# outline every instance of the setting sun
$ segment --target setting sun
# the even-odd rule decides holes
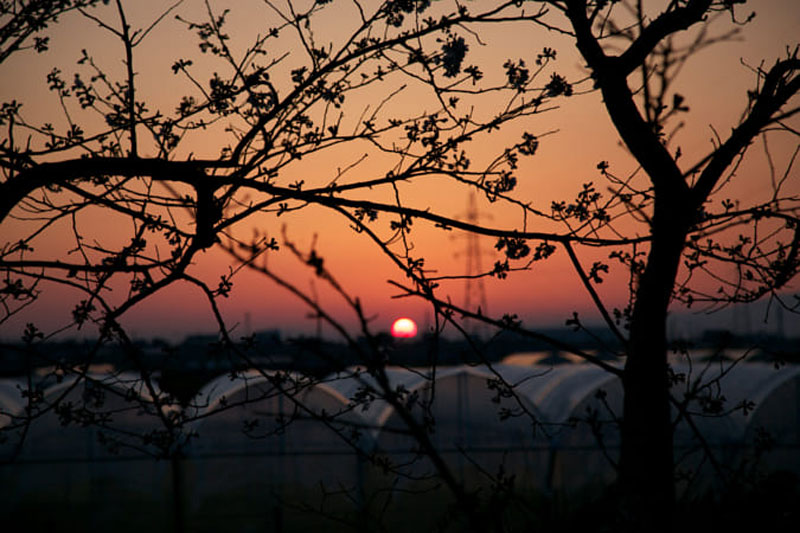
[[[416,336],[418,329],[416,323],[410,318],[403,317],[394,321],[391,328],[391,333],[394,338],[411,338]]]

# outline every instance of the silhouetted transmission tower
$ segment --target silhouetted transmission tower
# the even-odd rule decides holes
[[[466,260],[466,276],[464,288],[464,308],[471,311],[478,311],[485,315],[488,311],[488,307],[484,279],[479,275],[483,274],[481,259],[482,252],[478,235],[470,231],[466,236],[466,248],[465,252]],[[466,216],[466,222],[477,225],[480,217],[478,210],[475,192],[473,190],[469,195]],[[472,325],[467,330],[476,337],[483,337],[485,332],[485,325],[478,321],[472,321]]]

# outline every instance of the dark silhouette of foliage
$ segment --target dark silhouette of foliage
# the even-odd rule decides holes
[[[0,2],[0,68],[10,55],[48,51],[45,29],[69,16],[100,27],[124,52],[122,72],[106,70],[91,49],[84,50],[74,73],[52,68],[45,81],[64,116],[43,124],[26,119],[24,100],[3,102],[0,111],[0,225],[19,222],[24,232],[4,237],[0,251],[0,325],[26,312],[49,287],[62,286],[79,293],[64,331],[42,331],[33,319],[21,335],[25,357],[49,360],[39,349],[55,334],[91,327],[98,333],[79,361],[52,358],[48,375],[36,385],[30,368],[23,393],[27,407],[4,428],[19,438],[18,452],[35,420],[55,414],[63,425],[95,426],[110,450],[131,448],[172,461],[175,469],[195,438],[190,424],[241,405],[223,398],[209,414],[182,394],[161,390],[157,372],[122,324],[127,313],[172,285],[185,284],[202,293],[219,330],[207,357],[230,362],[230,369],[257,368],[269,390],[240,404],[281,394],[294,409],[269,423],[246,420],[242,431],[255,439],[278,435],[293,423],[310,419],[327,428],[373,466],[392,476],[444,485],[452,494],[454,527],[499,531],[520,500],[513,472],[481,472],[491,485],[483,494],[463,484],[435,443],[434,397],[400,387],[391,380],[393,342],[372,330],[369,307],[339,282],[319,249],[295,244],[286,225],[281,232],[245,226],[254,219],[278,226],[283,216],[315,206],[336,214],[396,265],[404,280],[393,284],[400,296],[422,298],[431,305],[434,340],[448,327],[462,333],[473,351],[463,359],[492,366],[462,320],[468,319],[566,351],[622,379],[623,413],[614,413],[604,391],[596,397],[602,408],[570,421],[540,421],[499,373],[486,381],[503,419],[528,417],[534,432],[584,423],[618,472],[619,510],[604,505],[598,513],[627,531],[668,530],[677,507],[673,428],[677,423],[753,409],[752,404],[729,405],[719,385],[728,370],[696,382],[670,368],[666,316],[675,304],[712,309],[769,298],[789,313],[800,305],[784,295],[800,269],[800,203],[793,154],[782,175],[773,168],[766,202],[726,198],[726,184],[758,139],[766,134],[796,137],[800,63],[796,47],[770,65],[751,68],[755,87],[742,99],[743,116],[726,137],[718,134],[709,152],[692,163],[671,140],[681,118],[697,104],[674,88],[681,68],[701,50],[733,35],[709,36],[709,19],[721,13],[740,25],[741,1],[696,0],[664,1],[653,15],[640,2],[585,0],[473,3],[387,0],[349,3],[350,25],[331,37],[321,29],[337,1],[263,2],[275,23],[243,45],[233,44],[230,14],[205,1],[203,20],[180,12],[182,1],[163,8],[144,29],[130,26],[125,1]],[[523,324],[515,315],[461,308],[448,297],[444,284],[466,276],[434,273],[412,244],[414,232],[421,225],[491,237],[502,257],[478,277],[507,278],[563,251],[614,342],[596,339],[601,352],[624,358],[624,365]],[[303,347],[360,384],[343,414],[313,410],[303,394],[324,380],[259,363],[255,338],[237,339],[219,304],[232,293],[242,270],[255,272],[302,302],[343,341],[359,365],[346,367],[320,344]],[[533,132],[541,113],[591,90],[600,93],[607,114],[638,169],[629,175],[618,175],[618,164],[603,160],[573,198],[536,204],[515,196],[524,159],[536,157],[548,136]],[[484,28],[499,24],[569,35],[584,59],[587,77],[574,80],[555,70],[557,51],[547,46],[525,58],[497,58],[496,64],[472,64]],[[170,14],[197,40],[198,55],[175,58],[167,75],[185,81],[185,93],[173,95],[172,111],[158,110],[143,92],[140,47]],[[502,228],[454,218],[406,200],[403,186],[443,177],[480,194],[499,208],[513,207],[524,214],[517,228]],[[378,400],[392,408],[415,445],[409,465],[358,447],[364,429],[343,423],[348,411],[366,410]],[[342,298],[359,325],[355,331],[323,307],[314,294],[272,268],[266,258],[282,253]],[[116,393],[161,423],[141,436],[125,434],[101,405]],[[321,179],[305,174],[302,164],[319,157],[341,158],[346,146],[365,146],[382,170],[374,171],[361,157]],[[470,156],[474,144],[520,123],[526,129],[486,163]],[[109,345],[119,351],[137,379],[118,372],[110,382],[94,373],[93,361]],[[626,306],[609,309],[595,287],[620,272],[630,281]],[[209,283],[191,268],[207,251],[227,254],[231,268]],[[129,234],[95,239],[97,209],[108,219],[125,219]],[[37,249],[40,236],[51,234],[70,244],[61,256],[49,257]],[[217,157],[194,158],[191,144],[205,135],[219,143]],[[78,377],[59,397],[45,399],[44,384]],[[619,457],[609,451],[608,428],[619,428]],[[576,312],[565,324],[578,332],[590,332]],[[416,479],[413,467],[422,457],[434,470]],[[75,387],[85,387],[82,405],[65,400]],[[703,450],[723,478],[727,473],[707,444]],[[165,368],[175,355],[165,347],[161,362]],[[393,104],[408,95],[419,107]]]

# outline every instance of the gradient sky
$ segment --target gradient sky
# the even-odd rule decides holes
[[[637,167],[620,145],[597,93],[588,91],[556,102],[557,107],[474,143],[469,155],[474,162],[487,161],[527,130],[543,137],[538,154],[520,165],[517,197],[547,212],[551,201],[572,199],[585,181],[600,183],[596,163],[608,160],[616,173],[626,176]],[[751,0],[740,12],[756,11],[757,17],[734,39],[701,51],[682,73],[677,88],[691,108],[677,141],[688,159],[695,160],[710,149],[714,129],[723,134],[735,126],[746,103],[746,91],[754,86],[754,76],[745,65],[770,64],[796,44],[800,22],[800,4],[795,0]],[[313,242],[330,271],[351,294],[360,298],[376,329],[386,330],[396,316],[411,316],[424,328],[432,319],[425,303],[391,297],[398,292],[386,282],[404,278],[378,248],[350,230],[348,222],[318,206],[280,217],[257,218],[236,229],[242,236],[256,228],[279,239],[284,224],[288,238],[307,251]],[[82,47],[112,73],[121,74],[123,49],[91,20],[72,13],[46,32],[51,38],[51,50],[44,54],[22,52],[2,65],[0,101],[21,100],[26,121],[65,123],[56,98],[45,89],[45,74],[57,65],[71,81]],[[562,249],[552,259],[503,280],[487,279],[485,283],[490,314],[515,313],[531,325],[560,324],[575,310],[592,317],[591,303],[568,264]],[[135,63],[140,94],[155,109],[172,110],[191,88],[170,70],[176,58],[192,57],[200,70],[214,71],[197,50],[197,38],[169,15],[136,50]],[[502,76],[504,60],[523,58],[530,63],[544,45],[558,50],[557,62],[545,74],[556,71],[575,81],[583,77],[580,58],[570,38],[532,26],[506,25],[481,30],[482,47],[466,34],[472,52],[466,61],[479,64],[490,78]],[[257,275],[243,272],[234,278],[234,290],[221,306],[231,324],[239,323],[238,331],[278,328],[293,332],[315,330],[307,308],[289,293]],[[129,312],[123,322],[136,337],[167,336],[176,340],[187,333],[212,331],[214,324],[203,296],[189,287],[177,285]],[[412,231],[416,256],[425,256],[428,267],[441,274],[465,273],[465,237],[440,231],[420,221]],[[408,205],[464,219],[468,200],[467,190],[442,179],[400,187]],[[16,338],[27,321],[48,329],[67,323],[76,294],[58,287],[47,287],[40,302],[0,328],[4,338]],[[260,1],[211,1],[215,12],[230,6],[229,29],[233,49],[244,46],[276,23],[275,16]],[[320,303],[352,326],[356,320],[341,300],[297,260],[282,254],[269,258],[271,265],[302,289],[317,293]],[[359,159],[369,148],[356,144],[292,167],[295,177],[313,185],[327,183],[336,172]],[[730,196],[753,200],[765,194],[763,175],[766,164],[762,151],[755,151],[730,184]],[[188,137],[179,155],[214,158],[229,141],[219,127]],[[504,228],[521,227],[520,212],[477,199],[483,224]],[[200,255],[192,271],[211,282],[227,272],[231,261],[219,251],[210,250]],[[352,4],[344,2],[317,26],[319,42],[336,39],[352,16]],[[129,3],[128,19],[133,28],[146,28],[169,2],[141,0]],[[70,248],[68,231],[63,228],[41,236],[36,247],[41,257],[58,257]],[[92,238],[113,241],[117,235],[130,236],[129,226],[97,216]],[[413,86],[392,103],[391,113],[417,113],[426,100]],[[612,306],[624,303],[626,279],[612,274],[598,289]],[[386,163],[375,153],[347,175],[353,180],[385,174]],[[203,1],[187,0],[174,12],[190,20],[203,19]],[[784,167],[793,147],[778,138],[770,145],[776,168]],[[301,53],[288,38],[273,53],[288,52],[287,68],[302,60]],[[487,267],[499,259],[491,239],[481,239],[483,265]],[[393,86],[389,83],[357,104],[375,106]],[[464,283],[460,280],[445,287],[455,303],[463,302]],[[25,228],[14,221],[1,228],[8,243]],[[714,21],[709,31],[720,32],[732,27],[724,17]],[[581,259],[586,266],[602,256],[582,250]],[[356,121],[358,108],[353,104],[345,118]],[[106,7],[102,18],[117,23],[112,10]],[[484,100],[482,110],[492,114],[492,100]],[[797,168],[792,171],[796,191],[799,179]],[[87,132],[96,119],[86,116]],[[452,5],[444,0],[437,9]],[[473,10],[485,2],[472,2]],[[388,216],[381,221],[386,230]]]

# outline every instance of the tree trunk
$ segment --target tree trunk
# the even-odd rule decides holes
[[[654,220],[652,245],[645,270],[640,278],[632,317],[629,343],[623,381],[625,391],[620,464],[620,479],[623,499],[622,518],[631,531],[666,531],[670,529],[674,504],[673,447],[667,374],[667,349],[666,326],[667,312],[685,239],[687,225],[674,216],[674,203],[668,203],[673,209],[673,213],[666,212],[657,205]]]

